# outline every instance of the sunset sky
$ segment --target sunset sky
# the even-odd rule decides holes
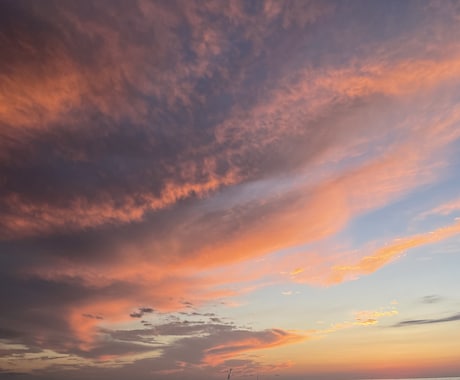
[[[163,0],[0,0],[0,379],[29,380],[224,380],[232,368],[232,378],[281,380],[436,377],[460,376],[460,1],[343,1],[273,0],[221,1]]]

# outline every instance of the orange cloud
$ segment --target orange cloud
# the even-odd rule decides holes
[[[245,224],[246,228],[229,238],[199,252],[195,258],[201,265],[222,264],[264,255],[280,249],[324,238],[333,234],[339,230],[354,216],[381,206],[421,184],[431,181],[437,175],[431,166],[423,166],[423,158],[419,154],[410,155],[407,150],[401,148],[369,163],[324,182],[313,188],[300,189],[288,194],[278,202],[261,204],[259,210],[254,210],[260,213],[260,218]],[[403,156],[407,158],[402,162],[399,158]],[[293,271],[292,267],[285,271]]]
[[[354,321],[346,321],[332,324],[330,328],[325,329],[321,330],[316,330],[315,333],[319,335],[328,334],[338,331],[351,328],[357,326],[370,326],[378,324],[381,318],[391,317],[399,314],[398,310],[394,308],[391,310],[384,310],[383,308],[380,310],[365,310],[359,311],[354,313]]]
[[[71,200],[65,205],[55,205],[51,202],[33,202],[22,198],[17,194],[8,195],[4,200],[15,213],[6,213],[0,216],[0,225],[4,226],[4,230],[0,235],[0,239],[5,239],[32,236],[61,230],[74,231],[106,224],[123,224],[142,220],[146,212],[158,210],[172,205],[192,195],[203,197],[220,188],[237,182],[237,176],[235,172],[229,172],[222,176],[209,172],[208,179],[196,181],[195,177],[184,183],[171,181],[166,182],[160,194],[147,193],[129,194],[120,199],[102,191],[97,193],[98,203],[82,196]]]
[[[208,365],[215,366],[231,358],[233,359],[246,352],[259,350],[297,343],[307,340],[309,336],[295,332],[292,332],[279,329],[273,329],[258,332],[240,331],[234,332],[234,336],[223,344],[212,347],[206,350],[204,362]]]
[[[457,78],[460,72],[460,59],[456,54],[444,55],[431,59],[397,61],[379,60],[374,57],[366,60],[358,66],[355,65],[338,69],[330,68],[316,70],[311,68],[281,77],[273,88],[253,107],[249,110],[236,109],[231,117],[216,128],[216,138],[219,143],[230,139],[242,142],[238,151],[257,147],[277,141],[284,135],[301,136],[305,131],[305,125],[314,124],[317,119],[323,117],[330,107],[359,98],[365,98],[375,94],[381,94],[396,97],[409,97],[406,101],[410,100],[410,96],[428,93],[441,86],[448,84],[450,80]],[[340,135],[343,145],[352,135],[356,140],[360,139],[364,125],[355,125],[344,132],[337,125],[335,133]],[[368,124],[366,132],[370,135],[369,130],[373,126]]]
[[[338,265],[333,267],[331,276],[329,278],[328,282],[332,284],[343,282],[348,278],[370,273],[374,272],[410,249],[440,241],[456,235],[460,233],[460,221],[451,225],[427,233],[399,239],[388,245],[378,250],[371,255],[363,257],[358,263],[349,265]]]
[[[399,314],[398,310],[392,309],[394,310],[380,311],[360,311],[355,313],[355,324],[362,325],[370,325],[377,324],[379,318],[384,317],[394,316]]]
[[[274,202],[266,213],[252,224],[246,223],[246,229],[227,240],[219,240],[219,245],[199,252],[195,258],[202,266],[223,265],[267,255],[281,249],[326,238],[339,231],[353,217],[386,204],[419,185],[433,180],[436,175],[435,168],[424,164],[423,157],[417,153],[411,154],[410,145],[400,147],[380,158],[344,173],[338,177],[327,180],[315,187],[298,190],[286,196],[286,202],[281,198],[279,209]],[[301,254],[286,254],[285,257],[258,263],[254,269],[254,274],[273,274],[276,267],[276,273],[290,273],[296,282],[324,283],[324,279],[329,275],[330,267],[341,258],[331,254],[319,254],[310,252]],[[244,269],[235,269],[236,273],[233,277],[229,268],[229,278],[238,276],[237,272],[245,273]]]
[[[249,179],[245,169],[235,164],[235,158],[246,152],[259,151],[287,138],[295,138],[306,134],[305,124],[317,122],[335,104],[378,93],[394,96],[418,93],[422,90],[430,91],[456,77],[460,71],[460,60],[453,54],[432,59],[389,62],[369,59],[360,66],[340,69],[302,70],[292,75],[282,75],[275,85],[248,110],[233,108],[229,118],[215,128],[215,140],[195,150],[205,152],[204,159],[199,165],[191,160],[183,160],[172,165],[180,168],[182,181],[171,180],[165,183],[160,193],[143,191],[114,199],[113,195],[96,194],[103,200],[93,205],[87,197],[74,197],[64,206],[53,205],[49,200],[39,203],[12,193],[7,198],[18,212],[3,216],[2,223],[6,226],[7,236],[28,236],[68,226],[81,229],[114,223],[126,223],[142,220],[146,213],[167,207],[193,195],[204,196],[225,186],[233,185]],[[193,47],[198,55],[197,62],[206,62],[187,65],[187,69],[175,70],[181,63],[180,57],[174,57],[173,69],[166,74],[154,75],[140,69],[138,62],[148,62],[149,69],[156,70],[155,62],[151,62],[151,47],[142,45],[124,46],[121,32],[112,25],[100,25],[90,21],[83,21],[70,12],[63,12],[69,21],[82,35],[103,40],[103,49],[95,58],[95,65],[90,69],[73,59],[57,40],[53,42],[53,48],[46,58],[45,75],[26,63],[15,66],[7,78],[0,94],[0,117],[6,124],[15,126],[4,131],[14,140],[19,139],[31,128],[42,129],[56,129],[64,119],[83,128],[80,120],[72,120],[74,110],[85,110],[86,103],[92,103],[101,113],[117,120],[128,118],[136,123],[144,124],[151,118],[148,106],[141,101],[134,101],[126,91],[126,81],[147,96],[166,95],[171,106],[190,103],[189,97],[193,95],[193,83],[208,70],[215,57],[221,54],[223,32],[204,25],[197,7],[189,5],[183,15],[192,23],[195,36]],[[129,12],[126,16],[135,24],[158,23],[158,33],[173,45],[177,39],[171,28],[182,23],[178,15],[159,6],[143,2],[139,4],[142,13]],[[347,144],[359,137],[364,125],[347,125],[346,128],[334,126],[326,139],[318,135],[318,149],[348,150]],[[226,12],[236,22],[242,22],[243,13],[238,6],[229,6]],[[301,17],[313,20],[324,12],[323,7],[313,8]],[[297,19],[298,15],[290,9],[287,24],[306,23]],[[290,152],[306,167],[312,163],[299,152]],[[67,151],[66,155],[85,160],[85,151]],[[218,175],[218,163],[223,161],[231,168],[223,175]],[[168,47],[159,45],[154,55],[161,61]],[[267,4],[267,15],[279,14],[281,8]],[[334,138],[334,134],[344,139],[338,144]],[[208,175],[206,180],[197,180],[204,173]],[[106,62],[118,62],[112,66]]]
[[[319,77],[317,81],[318,85],[325,88],[330,88],[348,97],[355,97],[364,96],[374,93],[381,93],[396,96],[402,96],[438,86],[458,76],[460,72],[460,58],[454,55],[454,56],[433,59],[415,60],[410,60],[398,62],[370,62],[366,63],[362,66],[360,71],[355,72],[344,69],[329,73],[324,77]]]
[[[301,30],[329,12],[332,6],[307,2],[265,2],[259,16],[248,13],[244,2],[202,3],[185,2],[180,6],[144,1],[107,8],[96,2],[83,10],[71,3],[51,8],[27,5],[26,18],[1,34],[7,48],[0,75],[0,163],[2,192],[0,238],[12,241],[12,252],[37,253],[39,260],[14,260],[10,272],[41,279],[44,289],[69,286],[54,299],[65,300],[67,293],[87,292],[85,297],[61,307],[53,299],[40,307],[56,305],[75,340],[65,342],[87,352],[97,343],[99,326],[129,321],[134,306],[149,305],[163,311],[177,311],[192,299],[197,306],[255,290],[252,280],[283,281],[286,274],[293,281],[323,284],[338,283],[379,269],[406,250],[453,236],[460,231],[459,224],[397,241],[349,264],[343,255],[318,252],[272,257],[276,251],[334,236],[356,216],[384,206],[424,184],[437,180],[447,146],[459,137],[460,110],[447,93],[460,74],[460,57],[449,41],[412,59],[398,58],[407,41],[380,45],[380,49],[342,64],[321,55],[313,66],[306,57],[296,56],[296,49],[304,54],[307,38],[298,45],[287,29],[302,37]],[[206,350],[206,363],[216,365],[254,350],[281,346],[309,339],[307,334],[276,329],[231,336]],[[354,321],[333,325],[333,329],[376,324],[379,318],[395,315],[393,311],[358,311]],[[256,197],[246,197],[245,185],[269,179],[293,184],[278,191],[263,185]],[[396,114],[405,116],[394,124],[377,102],[397,101]],[[458,209],[458,203],[433,210],[442,214]],[[286,60],[285,42],[292,40],[291,59]],[[77,241],[84,247],[73,255],[72,242]],[[237,194],[237,201],[226,204],[228,193]],[[149,154],[136,155],[145,141]],[[101,240],[87,249],[85,238]],[[24,237],[35,237],[16,246],[13,242]],[[35,341],[46,342],[46,333],[40,332]],[[136,136],[125,153],[126,138]],[[45,246],[39,246],[42,234],[48,234]],[[140,228],[131,237],[133,221]],[[229,191],[212,198],[225,186]],[[222,208],[211,207],[216,198]],[[75,238],[66,240],[63,231]],[[262,257],[266,262],[253,264]]]
[[[290,273],[291,276],[295,276],[305,271],[304,270],[303,268],[297,268],[292,271]]]
[[[403,240],[383,249],[353,265],[334,265],[334,261],[343,259],[326,255],[297,255],[296,260],[288,256],[283,262],[259,264],[256,271],[243,275],[239,265],[229,268],[228,265],[269,254],[279,249],[327,237],[341,229],[353,216],[384,204],[421,183],[431,180],[435,174],[433,168],[424,165],[423,157],[409,144],[403,145],[374,161],[353,169],[335,178],[329,179],[316,186],[296,189],[284,196],[258,202],[251,208],[237,208],[232,216],[236,222],[244,222],[245,229],[239,229],[228,234],[219,230],[219,219],[214,218],[211,225],[195,223],[193,219],[183,221],[168,237],[152,242],[144,240],[141,247],[119,244],[112,253],[110,262],[94,265],[60,262],[43,267],[35,266],[33,273],[43,278],[57,279],[69,276],[83,279],[86,284],[97,287],[116,281],[125,281],[140,287],[136,297],[130,299],[131,304],[148,304],[153,300],[160,307],[171,310],[178,307],[177,299],[189,297],[199,303],[219,297],[231,296],[242,292],[241,285],[230,290],[228,285],[245,280],[251,281],[276,271],[295,274],[295,281],[319,283],[338,283],[352,276],[375,271],[406,249],[442,239],[457,232],[458,228],[437,231],[432,235]],[[82,341],[91,342],[98,320],[81,320],[83,314],[94,314],[104,310],[104,302],[113,302],[101,300],[100,304],[91,302],[72,312],[70,322]],[[114,302],[105,318],[110,321],[128,320],[127,304]],[[196,248],[176,251],[169,249],[176,246],[189,227],[190,235],[204,242]],[[217,276],[203,270],[222,267],[226,275]],[[129,207],[126,212],[137,210]],[[76,214],[83,220],[83,214]],[[192,247],[193,240],[187,240]],[[133,216],[141,215],[141,210]]]
[[[78,348],[84,351],[90,350],[96,342],[98,337],[97,327],[107,318],[107,323],[113,323],[126,320],[133,303],[130,299],[121,299],[111,300],[89,301],[83,305],[76,305],[67,312],[67,321],[73,334],[78,340]],[[94,314],[99,315],[101,319],[91,318],[87,317]],[[71,341],[68,348],[73,348]]]

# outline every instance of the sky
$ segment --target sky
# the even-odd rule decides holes
[[[363,1],[253,0],[249,1],[135,0],[0,0],[0,378],[26,380],[126,380],[227,379],[251,379],[324,380],[460,376],[460,3],[456,1],[367,0]]]

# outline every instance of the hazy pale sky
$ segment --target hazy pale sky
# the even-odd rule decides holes
[[[0,378],[30,380],[128,380],[226,379],[230,367],[234,379],[334,379],[460,376],[460,1],[347,1],[269,0],[265,1],[31,0],[0,0]]]

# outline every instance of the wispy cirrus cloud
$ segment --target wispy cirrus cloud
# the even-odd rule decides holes
[[[430,244],[443,240],[456,235],[460,233],[460,223],[456,222],[448,226],[437,229],[424,234],[417,235],[400,239],[378,250],[372,255],[365,256],[355,264],[334,266],[329,282],[336,283],[343,281],[346,277],[352,277],[371,273],[405,253],[407,250],[418,247],[423,245]]]
[[[399,314],[399,311],[394,307],[390,308],[381,308],[378,310],[363,310],[357,311],[353,313],[354,317],[353,320],[347,320],[342,322],[338,322],[331,324],[328,328],[316,330],[314,333],[316,335],[322,335],[334,333],[343,330],[358,327],[366,327],[378,325],[382,318],[386,318],[393,317]]]
[[[423,219],[429,216],[438,215],[444,215],[442,216],[450,215],[460,210],[460,199],[454,199],[454,200],[442,204],[430,210],[424,212],[419,215],[418,219]]]
[[[424,319],[404,320],[393,326],[395,327],[399,327],[412,326],[419,325],[432,324],[445,323],[459,321],[460,319],[460,313],[459,313],[446,317],[438,318]]]

